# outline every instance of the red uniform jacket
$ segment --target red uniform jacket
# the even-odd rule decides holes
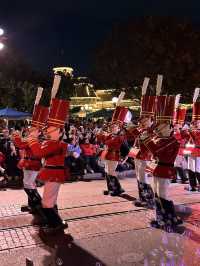
[[[143,143],[149,150],[152,153],[154,161],[150,162],[147,166],[147,171],[152,173],[154,177],[169,178],[173,178],[176,174],[176,172],[173,165],[177,155],[179,148],[179,144],[175,138],[176,137],[170,136],[172,137],[166,138],[154,137],[153,139],[149,137],[144,140]]]
[[[18,168],[23,169],[35,171],[39,171],[42,165],[41,164],[41,160],[39,157],[35,156],[29,146],[27,141],[23,141],[20,136],[16,135],[18,136],[14,136],[13,141],[14,141],[14,145],[20,149],[21,150],[20,154],[21,158],[18,164]]]
[[[64,167],[64,162],[66,154],[67,148],[67,144],[61,141],[57,141],[51,140],[45,141],[41,144],[35,140],[30,140],[29,142],[29,146],[35,156],[46,159],[45,160],[44,165],[41,169],[38,176],[38,179],[45,181],[55,182],[62,183],[65,181],[68,176],[66,176],[67,174],[66,170]]]
[[[191,152],[191,156],[198,157],[200,157],[200,129],[197,129],[189,131],[190,137],[189,143],[193,144],[193,147],[189,148]]]
[[[104,143],[106,138],[107,138],[107,134],[104,133],[106,132],[100,132],[102,133],[98,133],[96,136],[97,140],[100,144]]]
[[[133,132],[135,139],[135,143],[133,147],[131,148],[129,153],[128,156],[135,159],[144,160],[151,160],[152,156],[151,152],[149,151],[143,143],[143,142],[140,141],[139,136],[141,134],[145,132],[146,131],[149,133],[147,134],[152,134],[152,129],[142,129],[136,128]]]
[[[174,132],[174,136],[178,142],[179,142],[180,146],[178,153],[178,155],[185,155],[186,148],[185,146],[188,141],[189,141],[190,137],[190,135],[188,131],[186,130],[178,130]]]
[[[140,133],[141,129],[137,126],[136,127],[132,127],[132,128],[126,130],[126,136],[128,141],[133,142],[134,142],[137,137]]]
[[[106,146],[106,148],[102,153],[100,157],[101,157],[101,159],[113,161],[119,161],[120,157],[120,148],[123,142],[126,138],[127,137],[123,135],[119,135],[109,134],[111,135],[107,136],[104,142],[104,143]]]

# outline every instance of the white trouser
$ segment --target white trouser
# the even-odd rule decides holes
[[[0,166],[0,172],[2,175],[5,171],[5,169],[4,168]]]
[[[169,191],[171,183],[170,179],[167,178],[153,177],[153,182],[152,186],[154,193],[157,193],[158,197],[168,200],[169,198]]]
[[[200,173],[200,157],[196,157],[190,156],[188,159],[188,169],[194,172]]]
[[[144,183],[149,184],[149,178],[147,173],[145,172],[148,161],[140,160],[141,159],[136,159],[134,160],[135,164],[135,169],[136,177],[139,182],[143,182]]]
[[[117,176],[117,174],[116,170],[118,163],[118,161],[115,161],[105,160],[105,171],[108,175]]]
[[[58,194],[61,183],[53,182],[45,182],[44,187],[43,195],[42,200],[42,207],[45,208],[53,208],[55,205],[57,201]]]
[[[187,170],[187,162],[186,158],[182,155],[177,155],[176,159],[175,160],[174,165],[175,167],[179,167],[185,170],[186,168]]]
[[[36,185],[35,181],[38,174],[38,171],[26,170],[24,168],[23,173],[24,175],[23,180],[24,188],[31,189],[36,189]]]

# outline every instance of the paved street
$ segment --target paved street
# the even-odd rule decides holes
[[[105,187],[105,181],[101,180],[88,182],[81,182],[67,183],[62,186],[59,196],[58,204],[60,213],[63,219],[68,220],[69,228],[65,231],[65,235],[50,236],[46,236],[39,230],[38,223],[39,221],[31,215],[20,211],[20,205],[26,202],[26,197],[23,190],[13,190],[1,191],[0,218],[0,266],[14,265],[21,266],[26,265],[26,258],[29,258],[37,266],[43,265],[48,266],[58,265],[77,266],[92,266],[111,265],[116,266],[120,265],[125,266],[133,265],[158,266],[170,265],[177,266],[200,266],[200,193],[191,193],[184,191],[184,185],[177,184],[173,184],[170,192],[176,204],[176,208],[181,212],[184,219],[184,224],[177,233],[167,233],[149,227],[149,221],[154,215],[154,211],[147,210],[142,208],[137,208],[131,203],[137,195],[136,180],[132,178],[126,178],[121,181],[127,193],[120,197],[102,196],[102,191]],[[38,190],[42,193],[42,187]],[[27,260],[27,265],[31,265]]]

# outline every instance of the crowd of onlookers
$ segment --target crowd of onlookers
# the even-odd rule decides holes
[[[11,138],[12,130],[7,129],[9,128],[5,128],[1,131],[0,140],[0,182],[5,181],[4,177],[6,176],[12,183],[13,184],[21,182],[22,183],[21,178],[22,180],[22,172],[17,166],[18,162],[20,158],[20,150],[16,149],[13,143]]]
[[[85,174],[100,173],[104,176],[105,174],[104,170],[104,166],[99,157],[100,153],[104,148],[102,144],[97,141],[97,135],[104,126],[105,121],[101,120],[96,121],[89,120],[85,121],[81,120],[70,120],[69,124],[66,124],[63,139],[64,142],[68,143],[66,153],[65,166],[69,169],[71,176],[81,179]],[[17,166],[21,155],[21,151],[16,148],[13,143],[11,135],[14,129],[5,128],[1,130],[0,141],[0,173],[2,177],[6,176],[12,184],[18,183],[22,183],[23,176],[23,172]],[[124,165],[119,164],[118,171],[131,167],[128,163]],[[122,147],[122,156],[128,149],[128,143],[124,143]],[[17,127],[17,130],[20,130],[23,136],[27,130],[26,127]]]

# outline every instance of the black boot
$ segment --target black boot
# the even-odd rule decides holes
[[[144,193],[145,193],[144,195],[147,203],[147,207],[150,209],[154,209],[155,205],[154,193],[152,189],[151,185],[147,184],[145,184],[144,189]]]
[[[48,223],[46,227],[43,228],[43,231],[46,233],[54,233],[58,231],[66,229],[68,226],[66,222],[62,220],[58,213],[56,212],[54,208],[42,208],[42,210],[44,214],[46,217]]]
[[[24,188],[24,190],[28,197],[28,205],[22,205],[21,207],[21,211],[24,212],[30,212],[31,211],[32,203],[30,192],[30,189],[26,188]]]
[[[42,199],[40,195],[37,190],[38,189],[34,189],[32,192],[32,196],[33,194],[32,199],[33,204],[32,209],[33,212],[37,212],[38,206],[41,206],[41,203]]]
[[[196,177],[194,172],[188,169],[186,170],[185,171],[187,178],[188,176],[189,183],[189,187],[186,187],[185,190],[186,190],[193,191],[191,192],[198,190],[196,189],[197,187]]]
[[[181,219],[176,215],[174,206],[173,201],[165,200],[167,199],[160,198],[162,206],[164,210],[164,221],[165,225],[164,226],[164,230],[168,232],[174,232],[177,225],[179,225],[183,223]]]
[[[105,175],[107,187],[107,190],[104,190],[103,193],[105,195],[109,195],[109,193],[113,191],[113,186],[111,178],[111,176],[106,173]]]
[[[195,176],[198,183],[197,188],[198,186],[198,190],[200,193],[200,173],[196,172],[195,171]]]
[[[151,222],[151,226],[155,228],[159,228],[163,229],[165,224],[164,219],[165,212],[161,202],[161,199],[156,195],[155,194],[155,199],[156,215],[156,219],[152,220]]]
[[[30,212],[30,213],[34,212],[35,206],[35,201],[34,203],[35,199],[34,194],[34,189],[32,189],[24,188],[24,190],[26,193],[28,197],[28,205],[22,205],[21,207],[21,211],[24,212]],[[40,198],[40,203],[41,201],[41,196]]]
[[[21,211],[27,211],[31,213],[36,213],[37,211],[37,206],[40,205],[41,205],[41,200],[42,200],[40,195],[37,190],[38,189],[30,189],[24,188],[25,191],[28,196],[28,206],[23,206],[21,207]]]
[[[118,196],[125,192],[124,189],[122,189],[121,185],[117,177],[115,176],[111,176],[110,179],[111,177],[112,191],[110,193],[111,196]]]
[[[137,199],[134,203],[135,206],[138,207],[146,207],[152,209],[153,209],[155,205],[154,198],[154,194],[152,189],[150,185],[145,183],[141,182],[138,181],[138,185],[139,199]]]
[[[137,199],[134,201],[134,205],[137,207],[145,207],[147,206],[147,202],[145,197],[144,194],[144,183],[139,181],[140,180],[137,180],[138,188],[139,199]]]
[[[58,212],[58,207],[56,203],[54,206],[54,210],[55,210],[57,214]]]
[[[177,168],[179,167],[175,167],[176,171],[176,175],[171,179],[171,183],[177,183],[177,179],[178,173]]]
[[[175,209],[173,201],[169,201],[169,208],[171,211],[172,219],[173,223],[175,226],[183,224],[183,222],[181,218],[176,215]]]
[[[186,176],[185,171],[184,169],[180,167],[176,167],[176,171],[178,176],[180,177],[181,181],[182,184],[186,183],[187,179],[188,180]]]

